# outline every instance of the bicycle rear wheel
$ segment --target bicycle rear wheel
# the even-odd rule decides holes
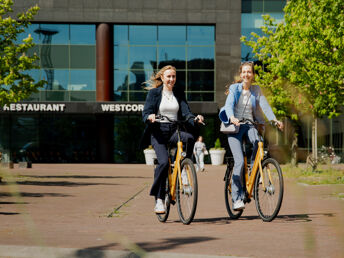
[[[165,202],[165,213],[163,214],[156,214],[157,217],[160,222],[166,222],[166,221],[168,218],[170,210],[170,194],[169,181],[167,177],[166,182],[166,190],[164,204]]]
[[[225,180],[225,186],[224,190],[225,198],[225,202],[227,211],[231,219],[237,219],[242,215],[243,211],[244,210],[235,211],[233,208],[233,204],[231,191],[231,187],[232,179],[233,169],[230,169],[227,165],[227,168]]]
[[[182,161],[181,166],[182,176],[181,174],[182,180],[182,187],[180,187],[180,183],[177,179],[176,190],[176,196],[178,212],[179,216],[181,220],[184,224],[190,224],[194,217],[196,211],[198,196],[198,186],[196,173],[195,168],[193,162],[187,158]]]
[[[262,162],[262,169],[264,181],[264,189],[260,173],[258,172],[255,180],[255,184],[254,193],[257,212],[263,221],[268,222],[272,221],[277,215],[280,209],[283,197],[284,185],[282,172],[278,162],[272,158],[268,158]]]

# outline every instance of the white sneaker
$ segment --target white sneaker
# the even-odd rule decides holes
[[[189,184],[188,181],[187,173],[185,168],[184,167],[181,174],[182,184],[184,185],[188,185]]]
[[[243,201],[241,200],[237,200],[239,201],[235,201],[233,205],[233,209],[237,211],[242,210],[245,208],[245,205]]]
[[[154,207],[154,212],[157,214],[163,214],[167,211],[165,211],[165,206],[162,199],[158,198],[156,202],[155,209]]]

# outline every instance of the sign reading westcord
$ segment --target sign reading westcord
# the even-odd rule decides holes
[[[17,103],[5,104],[1,109],[0,107],[0,112],[5,113],[60,113],[95,114],[103,113],[113,114],[111,113],[126,114],[138,113],[143,112],[144,104],[138,103],[98,102],[62,102],[57,103],[49,102],[21,102]]]

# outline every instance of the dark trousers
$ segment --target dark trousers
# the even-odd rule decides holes
[[[166,179],[168,175],[169,164],[168,157],[168,145],[172,146],[176,146],[178,139],[175,126],[169,123],[160,123],[152,132],[151,139],[151,143],[156,153],[157,157],[158,163],[155,169],[154,176],[154,181],[149,195],[155,196],[156,198],[165,199]],[[184,150],[187,154],[187,157],[191,157],[193,149],[194,140],[193,136],[189,133],[185,132],[180,132],[180,136],[183,143]]]

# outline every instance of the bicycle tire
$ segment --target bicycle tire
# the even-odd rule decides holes
[[[232,179],[233,169],[230,169],[227,165],[227,168],[225,180],[225,184],[224,191],[226,208],[229,216],[232,219],[237,219],[242,215],[243,211],[244,210],[235,211],[233,208],[233,204],[231,192],[231,185]]]
[[[277,216],[281,206],[283,198],[284,186],[282,171],[278,163],[275,159],[269,158],[262,162],[262,167],[264,178],[264,183],[265,189],[263,189],[263,185],[261,181],[261,176],[259,172],[257,174],[255,180],[254,192],[256,207],[258,213],[262,220],[266,222],[270,222]],[[268,170],[270,168],[271,180],[268,175]]]
[[[183,184],[182,189],[180,189],[179,180],[177,180],[176,189],[176,196],[178,212],[181,221],[185,224],[190,224],[194,217],[196,211],[198,196],[198,185],[196,171],[193,162],[187,158],[182,161],[181,166],[181,172],[184,168],[188,175],[185,183],[182,177]]]
[[[165,203],[165,213],[163,214],[156,214],[157,217],[160,222],[166,222],[168,218],[170,210],[170,204],[171,206],[170,200],[171,200],[170,196],[169,181],[167,176],[166,182],[166,186]]]

